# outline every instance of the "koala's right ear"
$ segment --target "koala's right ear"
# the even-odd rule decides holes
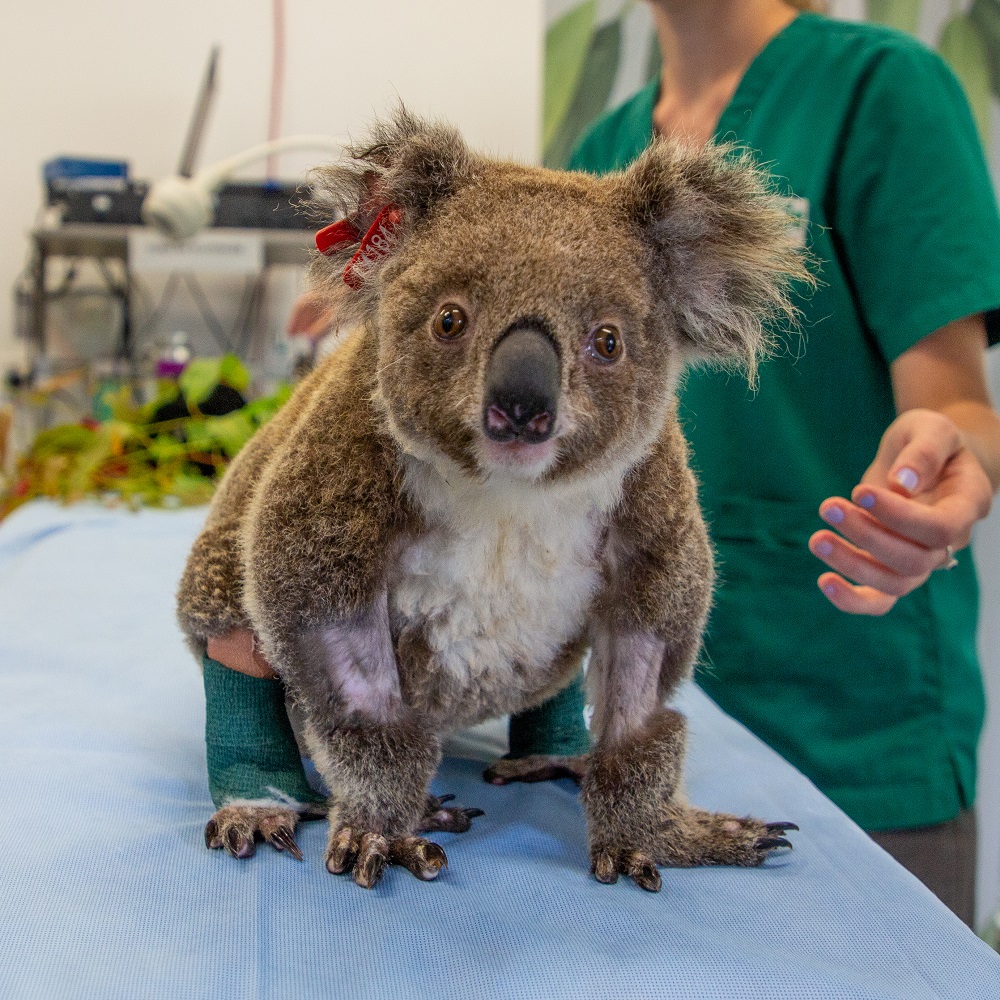
[[[690,357],[740,364],[754,383],[757,359],[769,347],[765,322],[776,314],[795,316],[787,294],[792,280],[815,283],[790,234],[790,220],[770,190],[766,174],[755,165],[748,154],[736,155],[730,147],[710,147],[697,150],[670,140],[658,139],[616,181],[616,196],[628,220],[638,227],[650,251],[650,280],[661,306],[673,314],[674,324]]]
[[[310,210],[319,218],[344,220],[336,231],[336,241],[315,259],[309,274],[313,284],[336,295],[343,292],[341,279],[347,266],[351,287],[369,293],[354,297],[361,308],[375,293],[378,272],[398,241],[434,208],[435,204],[454,193],[472,173],[472,156],[456,129],[443,124],[426,122],[399,107],[389,121],[377,122],[366,137],[346,148],[347,160],[312,170],[307,181],[311,189]],[[362,240],[377,221],[381,234],[374,234],[378,253],[367,253]]]

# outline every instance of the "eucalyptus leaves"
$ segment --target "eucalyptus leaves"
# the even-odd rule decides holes
[[[209,413],[211,401],[223,386],[236,400],[249,384],[248,372],[233,354],[218,358],[201,358],[190,363],[176,382],[161,380],[153,399],[138,406],[128,385],[104,396],[103,401],[112,418],[101,423],[92,420],[57,426],[41,432],[26,455],[19,459],[12,482],[0,495],[0,518],[27,501],[41,496],[69,503],[88,497],[135,506],[177,506],[209,502],[220,473],[259,427],[270,419],[291,394],[288,386],[280,387],[274,394],[227,412]]]

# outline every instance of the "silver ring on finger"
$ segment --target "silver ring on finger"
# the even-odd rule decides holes
[[[958,565],[958,561],[955,555],[955,548],[951,545],[946,545],[944,558],[941,564],[934,569],[939,570],[948,570],[952,569]]]

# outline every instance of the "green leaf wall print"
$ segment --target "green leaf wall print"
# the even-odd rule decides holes
[[[989,143],[990,121],[990,88],[991,78],[987,47],[976,22],[967,14],[959,13],[948,20],[942,30],[938,45],[941,55],[949,64],[960,80],[970,103],[984,145]]]
[[[883,24],[911,34],[916,34],[918,28],[922,6],[922,0],[867,0],[866,6],[868,20]]]
[[[974,0],[969,12],[969,16],[972,22],[978,29],[985,46],[990,73],[992,93],[1000,98],[1000,0]]]
[[[568,11],[547,29],[545,44],[545,67],[543,117],[543,150],[548,148],[572,101],[585,65],[597,11],[597,0],[586,0]]]
[[[543,163],[555,169],[565,167],[576,144],[585,129],[605,110],[617,73],[621,54],[622,32],[621,18],[617,18],[603,26],[593,35],[584,62],[585,70],[580,77],[570,103],[551,139],[544,149]]]

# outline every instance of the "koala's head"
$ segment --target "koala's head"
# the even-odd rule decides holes
[[[542,482],[629,466],[647,451],[669,413],[677,380],[686,363],[698,359],[740,364],[752,375],[765,338],[762,324],[774,312],[788,312],[787,283],[807,274],[787,235],[788,220],[771,199],[761,175],[746,162],[718,150],[695,151],[657,141],[626,171],[601,177],[528,167],[473,154],[450,126],[424,123],[402,111],[350,151],[353,163],[317,170],[312,182],[321,204],[344,217],[313,264],[312,278],[339,299],[341,310],[366,323],[378,342],[376,396],[399,446],[423,459],[445,456],[471,475],[498,473]]]

